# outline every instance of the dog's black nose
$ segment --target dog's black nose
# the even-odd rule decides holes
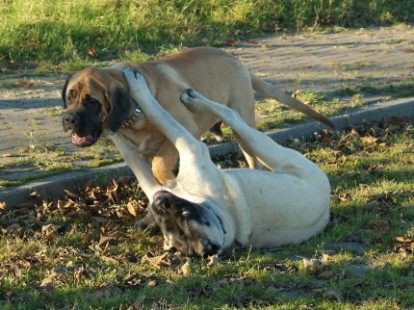
[[[170,208],[173,204],[173,195],[167,191],[163,190],[160,190],[154,194],[153,201],[153,206],[161,207],[166,208]]]
[[[69,112],[64,112],[62,116],[62,123],[65,130],[72,129],[74,129],[79,123],[79,116],[76,114]]]
[[[217,254],[220,249],[220,246],[213,244],[209,242],[204,247],[204,251],[202,256],[204,257],[211,256]]]

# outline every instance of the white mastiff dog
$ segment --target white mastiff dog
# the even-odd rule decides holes
[[[208,147],[194,137],[165,110],[159,104],[149,89],[144,76],[127,69],[123,73],[128,81],[131,97],[139,104],[147,118],[169,139],[179,152],[180,163],[179,172],[175,179],[163,186],[159,184],[153,175],[148,164],[146,169],[140,169],[138,179],[145,182],[140,184],[150,201],[150,209],[163,234],[165,250],[175,249],[188,254],[204,256],[217,254],[234,245],[257,248],[273,248],[283,244],[299,243],[321,232],[329,222],[330,185],[326,174],[315,164],[296,151],[279,145],[266,135],[247,125],[234,110],[204,97],[191,88],[182,93],[181,100],[190,111],[212,114],[231,127],[233,131],[239,135],[243,149],[270,170],[240,169],[226,170],[218,169],[211,160]]]

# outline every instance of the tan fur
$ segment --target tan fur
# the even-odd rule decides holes
[[[71,97],[72,101],[76,103],[78,109],[83,105],[86,94],[100,102],[103,107],[101,116],[105,133],[110,134],[129,166],[134,166],[132,152],[150,160],[153,173],[161,184],[174,177],[173,170],[178,157],[178,152],[171,142],[167,140],[161,132],[142,115],[130,126],[125,128],[119,128],[115,133],[111,132],[111,128],[118,128],[117,124],[133,112],[134,104],[127,104],[125,100],[117,102],[118,95],[128,96],[128,86],[122,73],[123,68],[129,68],[140,72],[145,76],[147,84],[157,100],[172,116],[196,137],[200,137],[220,120],[215,115],[206,113],[195,113],[186,108],[180,100],[180,95],[185,89],[192,88],[211,100],[222,103],[237,111],[247,124],[255,128],[254,93],[253,89],[266,96],[272,97],[285,104],[331,126],[331,122],[321,115],[285,93],[277,90],[270,84],[253,75],[233,56],[219,49],[203,47],[185,50],[187,51],[155,61],[139,63],[125,62],[103,68],[88,68],[76,73],[68,80],[64,90],[64,98]],[[250,155],[245,154],[250,166],[255,167],[254,159]],[[75,109],[75,104],[68,106],[68,109]],[[239,138],[236,134],[235,138],[239,143]]]

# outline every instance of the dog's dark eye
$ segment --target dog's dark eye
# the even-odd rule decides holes
[[[97,104],[99,103],[96,99],[92,97],[88,94],[86,94],[84,99],[85,103],[90,104]]]
[[[98,104],[99,103],[96,99],[90,98],[84,101],[88,104]]]

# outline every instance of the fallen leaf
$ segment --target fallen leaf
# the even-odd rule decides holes
[[[171,261],[169,258],[169,254],[170,253],[166,252],[162,254],[157,256],[152,256],[152,254],[150,253],[148,253],[141,258],[141,263],[145,263],[147,262],[151,265],[158,270],[161,269],[162,266],[171,266]]]
[[[322,256],[321,260],[323,264],[327,263],[327,262],[331,261],[331,256],[327,253],[323,253]]]
[[[66,193],[69,198],[74,199],[78,199],[79,197],[79,195],[72,192],[66,189],[64,189],[65,194]]]
[[[38,198],[40,197],[39,193],[36,191],[33,192],[29,194],[29,198],[33,199]]]
[[[53,268],[53,270],[49,272],[47,276],[43,279],[40,285],[42,287],[46,287],[50,286],[54,284],[58,281],[59,277],[59,275]]]
[[[248,39],[244,41],[247,43],[250,44],[257,44],[257,41],[249,39]]]
[[[375,172],[379,173],[384,171],[384,167],[381,165],[375,165],[377,164],[371,165],[366,165],[364,164],[362,165],[364,170],[366,170],[366,171],[371,173]]]
[[[225,45],[234,46],[236,45],[236,40],[232,39],[227,39],[225,43],[227,44]]]
[[[367,136],[365,137],[361,137],[361,141],[368,144],[373,144],[377,143],[378,139],[378,138],[371,136]]]
[[[216,254],[217,255],[212,255],[207,258],[208,260],[207,267],[211,268],[213,266],[217,264],[220,260],[219,256]]]
[[[330,135],[329,131],[326,129],[324,129],[320,131],[320,134],[324,136]]]
[[[303,258],[302,263],[303,261],[303,265],[306,270],[311,270],[309,269],[316,270],[320,270],[322,266],[322,264],[320,260],[318,259],[311,259]]]
[[[85,273],[85,270],[84,266],[82,266],[80,267],[74,271],[73,277],[75,285],[77,286],[84,277]]]
[[[91,245],[92,241],[92,240],[91,236],[87,233],[85,233],[84,235],[83,233],[82,240],[82,244],[87,247],[89,247]]]
[[[137,217],[137,212],[133,203],[132,202],[128,202],[127,207],[127,208],[129,212],[133,217]]]
[[[102,255],[101,257],[102,261],[106,263],[115,265],[119,263],[118,262],[117,260],[113,258],[108,256]]]
[[[414,240],[412,239],[398,236],[394,238],[394,241],[398,243],[410,243],[414,242]]]
[[[62,226],[51,224],[47,224],[42,226],[41,231],[43,240],[44,240],[49,243],[54,241],[57,235],[58,231],[61,227]]]
[[[181,273],[185,276],[190,275],[188,274],[192,274],[191,273],[190,261],[189,260],[185,262],[180,268],[180,273]]]
[[[98,55],[95,49],[93,48],[89,48],[88,51],[88,55],[92,57],[97,57]]]
[[[105,244],[110,243],[116,239],[115,237],[109,236],[100,235],[99,244],[100,245],[107,245]]]
[[[130,271],[124,278],[124,283],[131,286],[135,287],[139,287],[143,285],[141,277],[137,274],[136,273],[132,273],[131,275]]]
[[[31,80],[23,79],[25,80],[18,80],[17,83],[19,86],[24,87],[32,87],[34,84],[35,83]]]

